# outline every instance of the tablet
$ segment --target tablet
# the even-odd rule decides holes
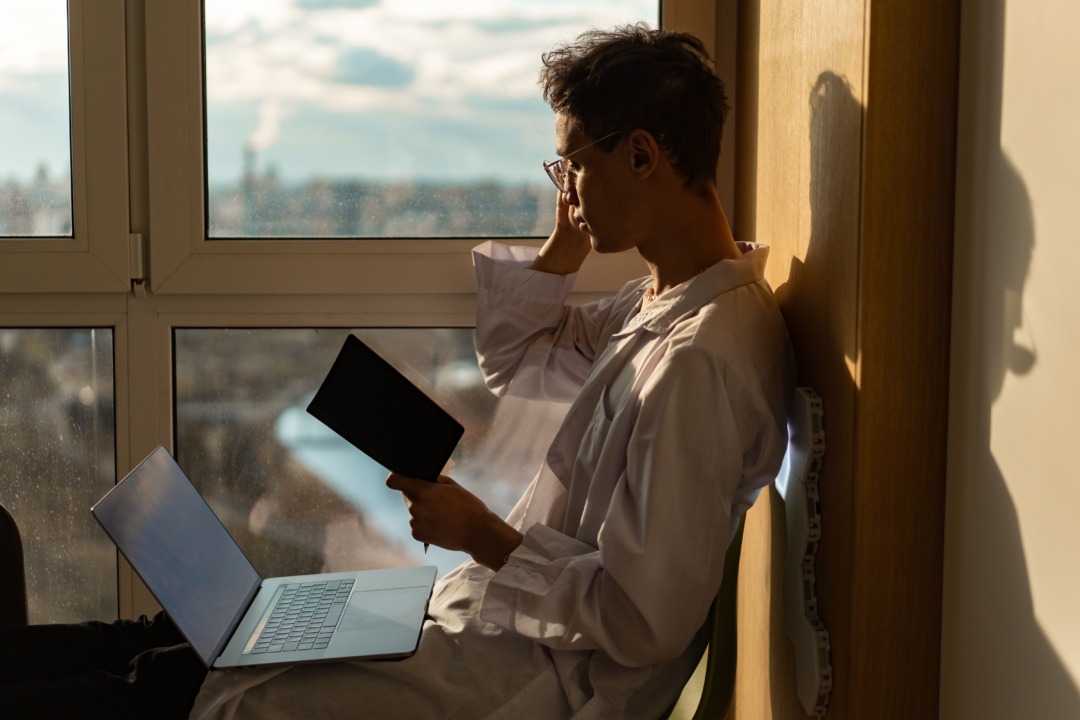
[[[447,464],[463,433],[463,426],[424,392],[353,334],[349,334],[327,375],[306,411],[388,470],[402,475],[434,482]]]

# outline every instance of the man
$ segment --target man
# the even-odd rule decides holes
[[[725,552],[739,518],[778,470],[786,444],[786,407],[794,385],[793,361],[785,327],[762,273],[768,250],[735,243],[716,192],[714,177],[726,104],[725,93],[700,42],[689,36],[636,26],[582,35],[578,42],[545,55],[541,78],[546,98],[555,111],[557,160],[545,166],[558,191],[555,231],[538,251],[486,243],[474,251],[478,283],[477,351],[487,382],[495,392],[573,402],[541,469],[506,521],[447,476],[432,484],[392,474],[386,483],[405,494],[415,539],[468,553],[474,558],[438,582],[416,655],[406,660],[210,672],[200,690],[190,717],[218,719],[336,717],[411,718],[656,718],[673,702],[707,642],[702,626],[721,579]],[[572,308],[565,303],[576,272],[589,254],[631,251],[641,255],[650,273],[602,302]]]
[[[561,159],[547,166],[559,192],[556,228],[539,252],[487,243],[474,252],[478,281],[477,351],[489,386],[497,392],[573,402],[541,470],[507,521],[493,515],[479,500],[445,476],[436,485],[391,474],[387,485],[406,494],[415,539],[469,553],[473,560],[440,582],[414,668],[470,666],[482,680],[463,692],[441,685],[436,705],[447,717],[656,718],[671,704],[696,663],[705,642],[702,626],[721,579],[724,555],[739,518],[778,470],[786,443],[786,407],[794,385],[794,369],[785,326],[762,275],[767,249],[735,244],[715,189],[714,178],[726,101],[702,45],[689,36],[636,28],[587,33],[576,44],[545,56],[544,97],[556,112],[556,147]],[[650,269],[648,278],[628,284],[611,299],[574,309],[564,305],[575,274],[591,251],[604,252],[637,251]],[[416,701],[408,687],[395,685],[394,697],[405,707]],[[445,652],[444,642],[468,646],[461,654]]]

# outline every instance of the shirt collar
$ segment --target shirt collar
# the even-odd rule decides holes
[[[696,276],[661,294],[630,317],[616,337],[643,330],[663,335],[682,318],[694,312],[720,295],[740,286],[763,280],[769,248],[764,244],[740,242],[736,244],[743,253],[740,257],[717,262]],[[652,283],[652,278],[645,278],[635,291],[641,298]]]

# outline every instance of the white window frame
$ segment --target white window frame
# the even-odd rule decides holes
[[[0,327],[113,327],[115,355],[116,458],[118,478],[160,443],[173,449],[173,330],[186,327],[471,327],[475,316],[475,288],[469,251],[479,239],[397,240],[212,240],[204,238],[201,10],[197,0],[70,0],[72,174],[74,235],[71,239],[29,238],[0,241]],[[663,0],[663,26],[695,32],[712,51],[716,46],[717,13],[725,14],[734,38],[735,0]],[[575,303],[602,297],[645,270],[634,252],[588,259],[572,296]],[[156,604],[123,560],[119,564],[118,610],[122,618],[155,611]],[[721,196],[729,212],[735,206],[730,195],[734,173],[732,119],[726,132],[720,172]],[[717,61],[734,97],[734,40]],[[132,288],[148,255],[149,283]],[[132,231],[148,237],[145,246],[132,241]],[[539,239],[516,238],[511,242],[538,245]]]
[[[149,287],[156,294],[419,294],[474,293],[469,250],[478,239],[381,240],[363,239],[308,240],[208,239],[205,234],[201,12],[199,0],[149,4],[146,9],[147,91],[151,191],[150,224],[153,229]],[[579,277],[577,288],[584,292],[614,291],[627,279],[642,274],[643,265],[637,257],[625,255],[589,258]],[[699,0],[666,0],[663,4],[663,24],[695,30],[712,50],[715,44],[716,3]],[[539,244],[537,239],[515,238],[514,243]]]
[[[96,0],[93,4],[77,1],[69,2],[69,37],[72,209],[73,234],[72,238],[17,238],[0,240],[0,293],[49,293],[124,292],[131,286],[128,262],[128,193],[125,13],[124,0]]]

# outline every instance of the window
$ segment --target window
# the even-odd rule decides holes
[[[48,2],[5,0],[6,21],[0,28],[0,123],[5,129],[0,136],[0,237],[71,236],[72,226],[71,176],[68,87],[68,41],[66,3],[59,0]]]
[[[23,538],[31,622],[84,619],[115,616],[116,558],[112,545],[87,509],[115,483],[115,426],[112,330],[105,328],[0,328],[0,496],[0,501],[13,513]]]
[[[540,53],[586,28],[645,21],[657,25],[659,10],[656,0],[600,0],[583,4],[574,0],[503,0],[482,5],[428,1],[303,0],[290,4],[240,4],[226,0],[205,1],[206,165],[209,237],[454,237],[547,235],[550,222],[550,193],[539,167],[552,150],[552,117],[536,86]]]
[[[444,573],[466,558],[433,546],[426,555],[410,535],[407,510],[399,494],[385,487],[387,471],[304,411],[329,368],[349,330],[324,328],[222,329],[179,328],[175,332],[177,458],[263,576],[432,563]],[[567,406],[495,397],[486,389],[476,363],[471,330],[462,328],[384,328],[351,330],[461,421],[466,431],[454,455],[452,476],[505,516],[538,469]]]
[[[0,30],[0,209],[0,293],[116,293],[130,288],[127,123],[124,2],[66,3],[61,0],[1,0],[6,22]]]
[[[150,186],[169,189],[149,198],[154,250],[150,257],[150,287],[157,294],[353,294],[360,288],[369,293],[420,294],[472,292],[468,250],[480,236],[546,236],[555,205],[541,168],[553,145],[553,120],[536,87],[540,52],[588,28],[644,20],[657,23],[659,3],[632,0],[580,3],[501,0],[483,5],[387,0],[380,2],[333,0],[243,4],[208,1],[202,13],[199,3],[153,3],[146,6],[148,133],[156,160],[149,168]],[[583,271],[582,290],[603,292],[642,267],[623,258],[599,258]],[[176,27],[202,28],[205,19],[205,56],[201,33],[176,33]]]
[[[134,1],[0,0],[10,21],[0,35],[0,195],[14,177],[19,187],[64,185],[40,211],[13,215],[0,205],[0,452],[0,500],[12,507],[25,535],[34,622],[135,616],[156,610],[153,600],[92,520],[88,506],[158,444],[169,446],[262,572],[435,561],[444,569],[461,558],[423,552],[404,536],[405,520],[373,509],[331,466],[348,448],[332,447],[298,408],[321,380],[345,332],[356,332],[428,386],[467,426],[453,475],[504,513],[535,471],[565,407],[495,398],[480,389],[470,344],[475,305],[470,250],[480,236],[536,245],[549,230],[555,199],[540,166],[553,153],[553,122],[535,84],[541,51],[590,27],[658,17],[660,3],[641,0],[496,0],[484,4],[417,0]],[[643,271],[639,258],[624,256],[590,258],[575,287],[575,303],[609,292]],[[702,0],[664,0],[664,22],[695,29],[711,43],[716,4]],[[85,590],[58,606],[45,599],[59,581],[76,582]],[[389,494],[386,513],[404,513],[400,499]],[[383,472],[368,467],[368,484],[382,487]],[[57,133],[32,144],[30,129]]]

